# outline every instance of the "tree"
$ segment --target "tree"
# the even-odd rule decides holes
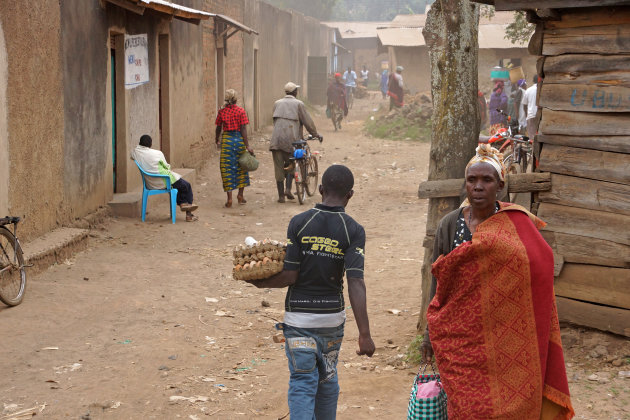
[[[431,86],[433,107],[430,163],[428,180],[437,180],[463,178],[466,164],[474,152],[478,142],[479,126],[479,117],[476,98],[478,90],[477,86],[479,6],[467,0],[442,0],[434,3],[428,14],[423,34],[429,50],[431,70]],[[461,202],[458,198],[432,198],[429,202],[426,230],[428,239],[425,243],[425,249],[422,273],[422,300],[418,329],[422,332],[426,324],[426,309],[428,309],[434,236],[439,221],[446,213],[457,208]]]
[[[528,23],[526,19],[526,13],[523,11],[517,11],[515,14],[515,21],[507,25],[505,38],[509,39],[513,44],[527,42],[529,41],[535,29],[535,25]]]
[[[514,44],[521,44],[529,41],[535,29],[535,25],[528,23],[525,11],[516,11],[515,14],[514,21],[507,25],[505,38],[509,40]],[[494,6],[488,5],[482,5],[480,11],[480,16],[490,19],[495,15],[495,10]]]

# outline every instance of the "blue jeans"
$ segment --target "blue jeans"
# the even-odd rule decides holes
[[[338,356],[344,333],[344,325],[330,328],[298,328],[282,324],[286,341],[285,347],[290,373],[288,396],[288,402],[291,420],[332,420],[336,419],[336,413],[339,390],[337,371]]]

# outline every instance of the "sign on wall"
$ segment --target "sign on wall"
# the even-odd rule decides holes
[[[147,34],[140,34],[138,35],[125,35],[124,39],[125,59],[125,89],[132,89],[138,86],[149,82],[149,73],[148,50]]]

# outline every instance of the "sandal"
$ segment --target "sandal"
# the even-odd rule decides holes
[[[198,221],[198,217],[194,215],[191,214],[186,216],[186,222],[191,222]]]
[[[187,212],[191,212],[196,210],[198,209],[198,205],[194,204],[181,204],[180,207],[181,211]]]
[[[243,205],[247,203],[247,202],[244,198],[243,196],[237,196],[238,203],[241,205]]]
[[[228,200],[225,204],[226,209],[227,208],[231,208],[232,206],[232,200]]]

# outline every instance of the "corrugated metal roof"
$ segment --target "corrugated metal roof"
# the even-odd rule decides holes
[[[381,28],[377,29],[377,34],[380,41],[383,46],[395,46],[408,47],[425,46],[425,41],[422,32],[422,27],[402,27],[400,28]]]
[[[413,27],[420,26],[425,26],[427,15],[423,14],[402,14],[396,16],[391,22],[396,26],[402,26],[400,27],[409,26]]]
[[[338,29],[342,39],[363,38],[377,38],[377,28],[384,27],[389,27],[393,25],[392,22],[322,22],[327,26]]]
[[[426,45],[422,32],[422,27],[403,27],[391,28],[379,28],[377,31],[378,38],[383,46],[405,46],[410,47]],[[527,48],[527,42],[518,43],[514,44],[509,40],[505,38],[507,24],[484,24],[479,26],[478,41],[480,49],[497,49],[520,48]]]
[[[427,15],[425,14],[399,14],[392,21],[393,26],[410,26],[414,27],[419,26],[425,26]],[[515,12],[495,12],[496,13],[490,19],[481,15],[479,25],[494,24],[508,24],[514,21]]]

